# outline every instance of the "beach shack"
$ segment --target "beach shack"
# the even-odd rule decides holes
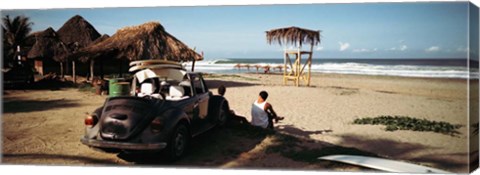
[[[96,42],[80,50],[78,56],[84,56],[92,60],[92,64],[101,59],[102,62],[108,62],[108,65],[114,65],[120,75],[124,73],[128,72],[129,62],[139,60],[165,60],[178,62],[199,61],[203,59],[201,55],[197,53],[182,42],[167,32],[159,22],[149,22],[136,26],[126,27],[118,30],[115,34],[98,42]]]
[[[283,73],[284,85],[286,85],[288,81],[293,81],[296,86],[299,86],[301,80],[305,82],[308,87],[310,85],[311,69],[312,60],[313,52],[313,47],[320,44],[320,30],[316,31],[297,27],[289,27],[285,28],[272,29],[266,32],[267,41],[269,44],[276,43],[280,45],[294,45],[297,49],[292,50],[285,47],[284,52],[284,60]],[[302,46],[305,44],[310,44],[310,50],[302,50]],[[302,57],[306,57],[305,62],[302,62]],[[292,64],[292,57],[294,61]]]
[[[34,43],[33,45],[27,54],[27,58],[33,60],[35,69],[38,73],[42,75],[51,72],[63,74],[63,63],[65,59],[68,54],[68,50],[64,43],[60,40],[57,33],[50,27],[45,30],[40,32],[33,33],[31,37],[34,38]]]

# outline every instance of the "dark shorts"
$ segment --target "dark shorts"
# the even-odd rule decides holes
[[[267,128],[272,129],[274,129],[274,126],[273,121],[274,117],[269,114],[268,115],[268,124]]]

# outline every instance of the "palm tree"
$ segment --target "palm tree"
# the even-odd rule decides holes
[[[2,27],[3,37],[3,62],[4,67],[7,66],[11,67],[13,62],[15,61],[15,55],[19,53],[17,53],[17,47],[25,45],[25,40],[31,31],[31,26],[33,24],[28,17],[22,16],[18,16],[12,19],[8,15],[2,19],[3,23]]]

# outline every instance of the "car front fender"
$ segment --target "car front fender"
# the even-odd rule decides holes
[[[189,127],[190,127],[190,123],[191,121],[187,114],[182,110],[180,109],[170,109],[162,114],[162,118],[164,119],[164,127],[163,131],[168,133],[169,136],[173,130],[178,123],[183,122]]]

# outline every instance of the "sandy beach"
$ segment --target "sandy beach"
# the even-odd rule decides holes
[[[255,168],[302,169],[356,171],[360,168],[345,165],[292,157],[287,152],[280,150],[292,143],[295,150],[314,157],[326,147],[336,147],[340,150],[354,149],[356,151],[391,159],[414,163],[464,174],[468,171],[468,130],[467,81],[463,79],[412,78],[398,77],[349,75],[335,74],[315,74],[312,78],[312,87],[294,87],[290,81],[289,86],[283,86],[282,76],[277,74],[248,74],[220,75],[219,74],[204,76],[211,91],[216,94],[216,87],[222,84],[228,88],[225,96],[229,101],[231,110],[251,121],[250,111],[251,105],[261,90],[265,90],[270,94],[268,100],[279,115],[286,119],[276,124],[277,132],[273,133],[251,129],[246,132],[237,126],[220,131],[216,130],[205,134],[193,142],[195,150],[179,161],[172,164],[153,163],[157,166],[180,166],[238,168]],[[112,154],[101,153],[90,149],[79,142],[79,138],[83,135],[83,121],[85,114],[102,105],[106,96],[101,96],[71,88],[57,90],[5,90],[3,98],[2,133],[2,164],[50,164],[73,165],[131,165],[132,163]],[[461,125],[457,134],[452,135],[430,132],[408,131],[385,131],[385,126],[375,125],[357,125],[352,123],[356,118],[369,117],[376,117],[381,115],[397,115],[445,122]]]
[[[226,96],[231,102],[231,106],[240,114],[249,118],[250,105],[244,103],[255,100],[258,91],[265,90],[269,92],[270,96],[268,100],[274,107],[278,114],[287,118],[277,126],[278,130],[299,136],[325,141],[332,144],[353,147],[383,155],[393,159],[406,160],[455,171],[459,171],[466,167],[468,147],[467,142],[467,127],[463,127],[458,130],[460,134],[456,136],[445,135],[431,132],[399,131],[391,132],[384,131],[384,126],[360,125],[351,124],[354,119],[362,117],[374,117],[382,115],[400,115],[439,121],[444,121],[467,126],[467,82],[463,80],[431,79],[392,77],[324,74],[315,76],[312,80],[314,87],[304,87],[282,86],[282,77],[278,75],[256,75],[252,74],[247,76],[253,79],[257,78],[262,85],[229,88]]]

